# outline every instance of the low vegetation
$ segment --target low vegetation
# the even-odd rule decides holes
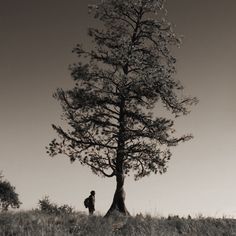
[[[18,193],[15,192],[15,188],[8,180],[4,179],[4,175],[3,177],[1,170],[0,172],[0,211],[8,211],[9,208],[19,208],[22,203],[20,202],[19,198]]]
[[[82,236],[90,236],[94,235],[99,236],[119,236],[123,235],[132,236],[147,236],[151,235],[160,236],[184,235],[193,236],[198,236],[202,235],[207,236],[230,236],[236,235],[236,220],[223,218],[222,219],[206,218],[202,218],[200,217],[195,219],[189,218],[170,217],[166,218],[157,218],[148,216],[138,215],[134,217],[122,217],[118,215],[111,217],[105,218],[102,216],[89,216],[83,213],[76,212],[66,213],[47,213],[38,209],[25,212],[4,212],[0,214],[0,236],[21,236],[25,235],[44,236],[71,236],[75,235]]]
[[[59,215],[67,215],[73,213],[73,211],[74,211],[72,207],[66,204],[59,206],[55,203],[52,203],[49,198],[49,196],[46,196],[40,200],[39,201],[38,206],[39,204],[39,209],[37,209],[43,213]]]

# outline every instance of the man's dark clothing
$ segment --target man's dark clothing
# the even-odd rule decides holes
[[[89,203],[88,201],[89,205],[88,203],[89,214],[92,215],[94,213],[95,209],[95,195],[90,195],[89,198]]]

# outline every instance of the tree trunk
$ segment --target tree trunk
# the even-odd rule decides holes
[[[115,193],[113,199],[113,201],[110,208],[106,214],[105,217],[107,217],[111,215],[116,212],[120,213],[124,215],[130,215],[125,205],[125,198],[124,183],[124,179],[125,179],[123,167],[124,161],[125,140],[125,98],[123,89],[120,89],[123,91],[120,95],[120,102],[119,106],[120,108],[119,119],[119,123],[118,144],[117,150],[116,165],[116,182],[117,184]],[[128,72],[124,70],[124,73],[127,75]],[[123,81],[124,84],[127,81]]]
[[[116,185],[116,190],[114,195],[112,204],[110,208],[106,214],[105,217],[107,217],[111,215],[116,212],[120,213],[124,215],[130,215],[127,209],[126,210],[125,201],[125,197],[124,184],[124,180],[125,178],[123,174],[118,174],[116,177],[117,187]]]

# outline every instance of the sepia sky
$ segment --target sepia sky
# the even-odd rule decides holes
[[[22,209],[36,208],[38,200],[47,194],[55,203],[73,205],[77,210],[84,211],[83,200],[93,188],[96,192],[96,210],[104,214],[110,206],[115,188],[115,179],[106,179],[94,176],[88,168],[80,166],[77,162],[70,164],[67,158],[60,156],[53,159],[46,155],[45,147],[56,135],[51,127],[52,123],[61,124],[60,116],[61,110],[59,103],[51,96],[57,87],[69,88],[72,84],[67,66],[77,60],[71,51],[76,42],[86,43],[87,35],[87,27],[93,23],[87,11],[87,4],[97,2],[93,0],[39,0],[2,0],[0,9],[0,169],[8,180],[15,186],[22,202]],[[131,177],[127,177],[125,186],[127,207],[131,214],[142,212],[154,215],[169,215],[167,214],[218,216],[236,216],[236,190],[235,186],[236,174],[236,104],[236,26],[236,0],[217,1],[213,0],[167,0],[168,18],[174,25],[177,33],[184,36],[182,47],[175,52],[178,60],[176,78],[182,81],[185,87],[185,93],[198,97],[200,102],[188,116],[178,118],[175,123],[178,133],[193,133],[194,139],[173,149],[173,156],[167,173],[163,175],[152,175],[137,182]]]

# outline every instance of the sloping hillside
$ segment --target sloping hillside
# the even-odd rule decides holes
[[[183,235],[194,236],[236,236],[236,220],[232,219],[196,218],[198,219],[173,217],[165,218],[154,218],[147,216],[138,215],[134,217],[127,217],[113,216],[115,217],[105,219],[101,216],[95,216],[89,217],[82,213],[75,213],[63,215],[47,214],[37,211],[28,211],[30,212],[7,213],[0,213],[0,235],[3,236],[30,235],[39,236],[58,236],[73,235],[88,236],[92,235],[101,236],[123,235],[132,236],[146,236],[150,235],[161,236]]]

